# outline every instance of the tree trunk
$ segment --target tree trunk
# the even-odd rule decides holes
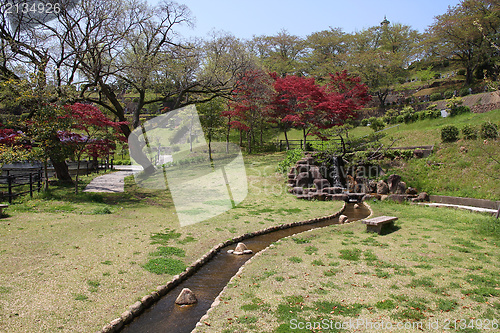
[[[129,148],[132,141],[138,149],[130,149],[131,157],[137,163],[143,167],[146,174],[154,173],[155,169],[148,157],[144,153],[142,150],[143,146],[145,146],[140,144],[136,135],[132,135],[131,136],[132,132],[130,128],[127,124],[121,124],[120,128],[122,132],[129,140]],[[119,121],[126,121],[124,114],[124,110],[113,91],[109,88],[110,87],[101,80],[100,79],[99,85],[106,98],[110,101],[113,106],[113,113],[118,117]],[[140,110],[138,107],[135,111],[139,116]]]
[[[97,172],[99,171],[99,167],[98,156],[96,155],[94,155],[92,161],[92,170],[93,170]]]
[[[379,100],[380,107],[383,108],[385,107],[385,103],[387,96],[389,92],[389,91],[387,88],[386,90],[382,92],[380,91],[377,92],[377,96]]]
[[[499,219],[500,217],[500,204],[498,210],[496,214],[496,218]]]
[[[139,140],[137,132],[134,132],[129,135],[129,141],[128,139],[130,149],[129,150],[131,159],[132,159],[137,163],[143,167],[146,174],[150,174],[154,173],[155,169],[154,165],[152,163],[143,151],[143,150],[147,143]]]
[[[307,133],[305,128],[303,128],[303,150],[306,151],[307,151]]]
[[[44,187],[44,191],[47,191],[49,189],[48,174],[48,161],[46,158],[44,161],[44,176],[45,180]]]
[[[290,150],[289,141],[287,135],[287,128],[284,129],[284,133],[286,144],[287,150]]]
[[[471,85],[473,82],[473,68],[471,66],[467,66],[466,71],[466,85]]]
[[[67,165],[65,161],[55,161],[55,160],[51,158],[51,162],[54,168],[54,170],[59,181],[60,181],[73,184],[73,181],[69,172],[68,166]]]
[[[229,123],[228,123],[226,135],[226,154],[229,153],[229,149],[230,133],[230,127]]]
[[[346,147],[345,142],[341,134],[339,134],[339,137],[341,141],[342,152],[340,156],[342,159],[345,156],[346,152]]]
[[[140,123],[140,117],[141,111],[144,105],[145,95],[145,91],[140,90],[139,93],[140,94],[138,103],[136,109],[134,110],[133,117],[133,121],[132,125],[134,129],[135,128],[139,127]]]
[[[239,146],[242,147],[243,141],[243,132],[240,128],[239,132],[240,130],[240,133]]]
[[[75,178],[75,194],[78,194],[78,186],[79,176],[80,166],[81,156],[78,156],[77,165],[77,172]]]
[[[212,155],[211,143],[212,139],[211,135],[208,135],[208,142],[209,158],[210,162],[214,161],[213,160]]]
[[[247,140],[248,144],[247,151],[249,154],[252,152],[252,131],[250,130],[248,131],[247,132]]]
[[[260,144],[262,148],[263,145],[263,136],[264,126],[264,122],[265,121],[261,120],[260,129]]]

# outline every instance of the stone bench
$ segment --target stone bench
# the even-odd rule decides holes
[[[392,227],[395,221],[399,219],[397,217],[385,216],[380,216],[374,218],[363,220],[362,223],[367,225],[367,232],[375,232],[379,234],[380,234],[383,226],[387,224],[388,225]]]
[[[3,214],[3,209],[8,207],[10,205],[6,204],[0,204],[0,216],[4,215]]]

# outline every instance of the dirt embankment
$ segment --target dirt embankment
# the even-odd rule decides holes
[[[500,91],[493,92],[489,92],[470,95],[462,97],[463,105],[470,107],[473,113],[483,113],[491,111],[496,109],[500,109]],[[447,100],[442,100],[438,101],[433,101],[427,102],[416,105],[412,105],[416,111],[425,110],[429,105],[436,104],[438,109],[446,109]],[[372,117],[372,116],[379,117],[384,115],[385,110],[380,108],[373,108],[369,109],[365,109],[360,111],[360,119]],[[394,106],[393,108],[402,108],[404,105]]]

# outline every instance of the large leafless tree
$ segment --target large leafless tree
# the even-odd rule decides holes
[[[121,130],[128,137],[140,123],[140,115],[146,105],[161,103],[172,109],[195,103],[207,101],[219,96],[230,97],[238,79],[253,63],[242,42],[228,34],[215,34],[207,40],[184,40],[175,33],[179,25],[191,25],[191,15],[188,7],[164,0],[153,7],[141,0],[80,0],[76,7],[69,2],[61,7],[60,13],[51,20],[32,18],[29,24],[14,26],[5,14],[0,23],[1,58],[0,75],[13,76],[12,64],[22,64],[33,73],[37,74],[37,87],[45,89],[49,81],[58,98],[64,100],[92,102],[106,109],[120,121],[127,121],[126,110],[123,98],[124,93],[131,93],[136,96],[132,114],[131,125],[122,125]],[[150,162],[139,156],[137,161],[146,167],[150,166]]]

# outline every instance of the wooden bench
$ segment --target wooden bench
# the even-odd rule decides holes
[[[379,234],[380,234],[383,226],[387,224],[388,225],[393,226],[394,222],[398,219],[397,217],[385,216],[381,216],[373,218],[364,220],[363,219],[362,223],[367,225],[367,232],[375,232]]]
[[[0,216],[4,215],[3,214],[2,210],[5,208],[6,208],[10,205],[6,204],[0,204]]]

